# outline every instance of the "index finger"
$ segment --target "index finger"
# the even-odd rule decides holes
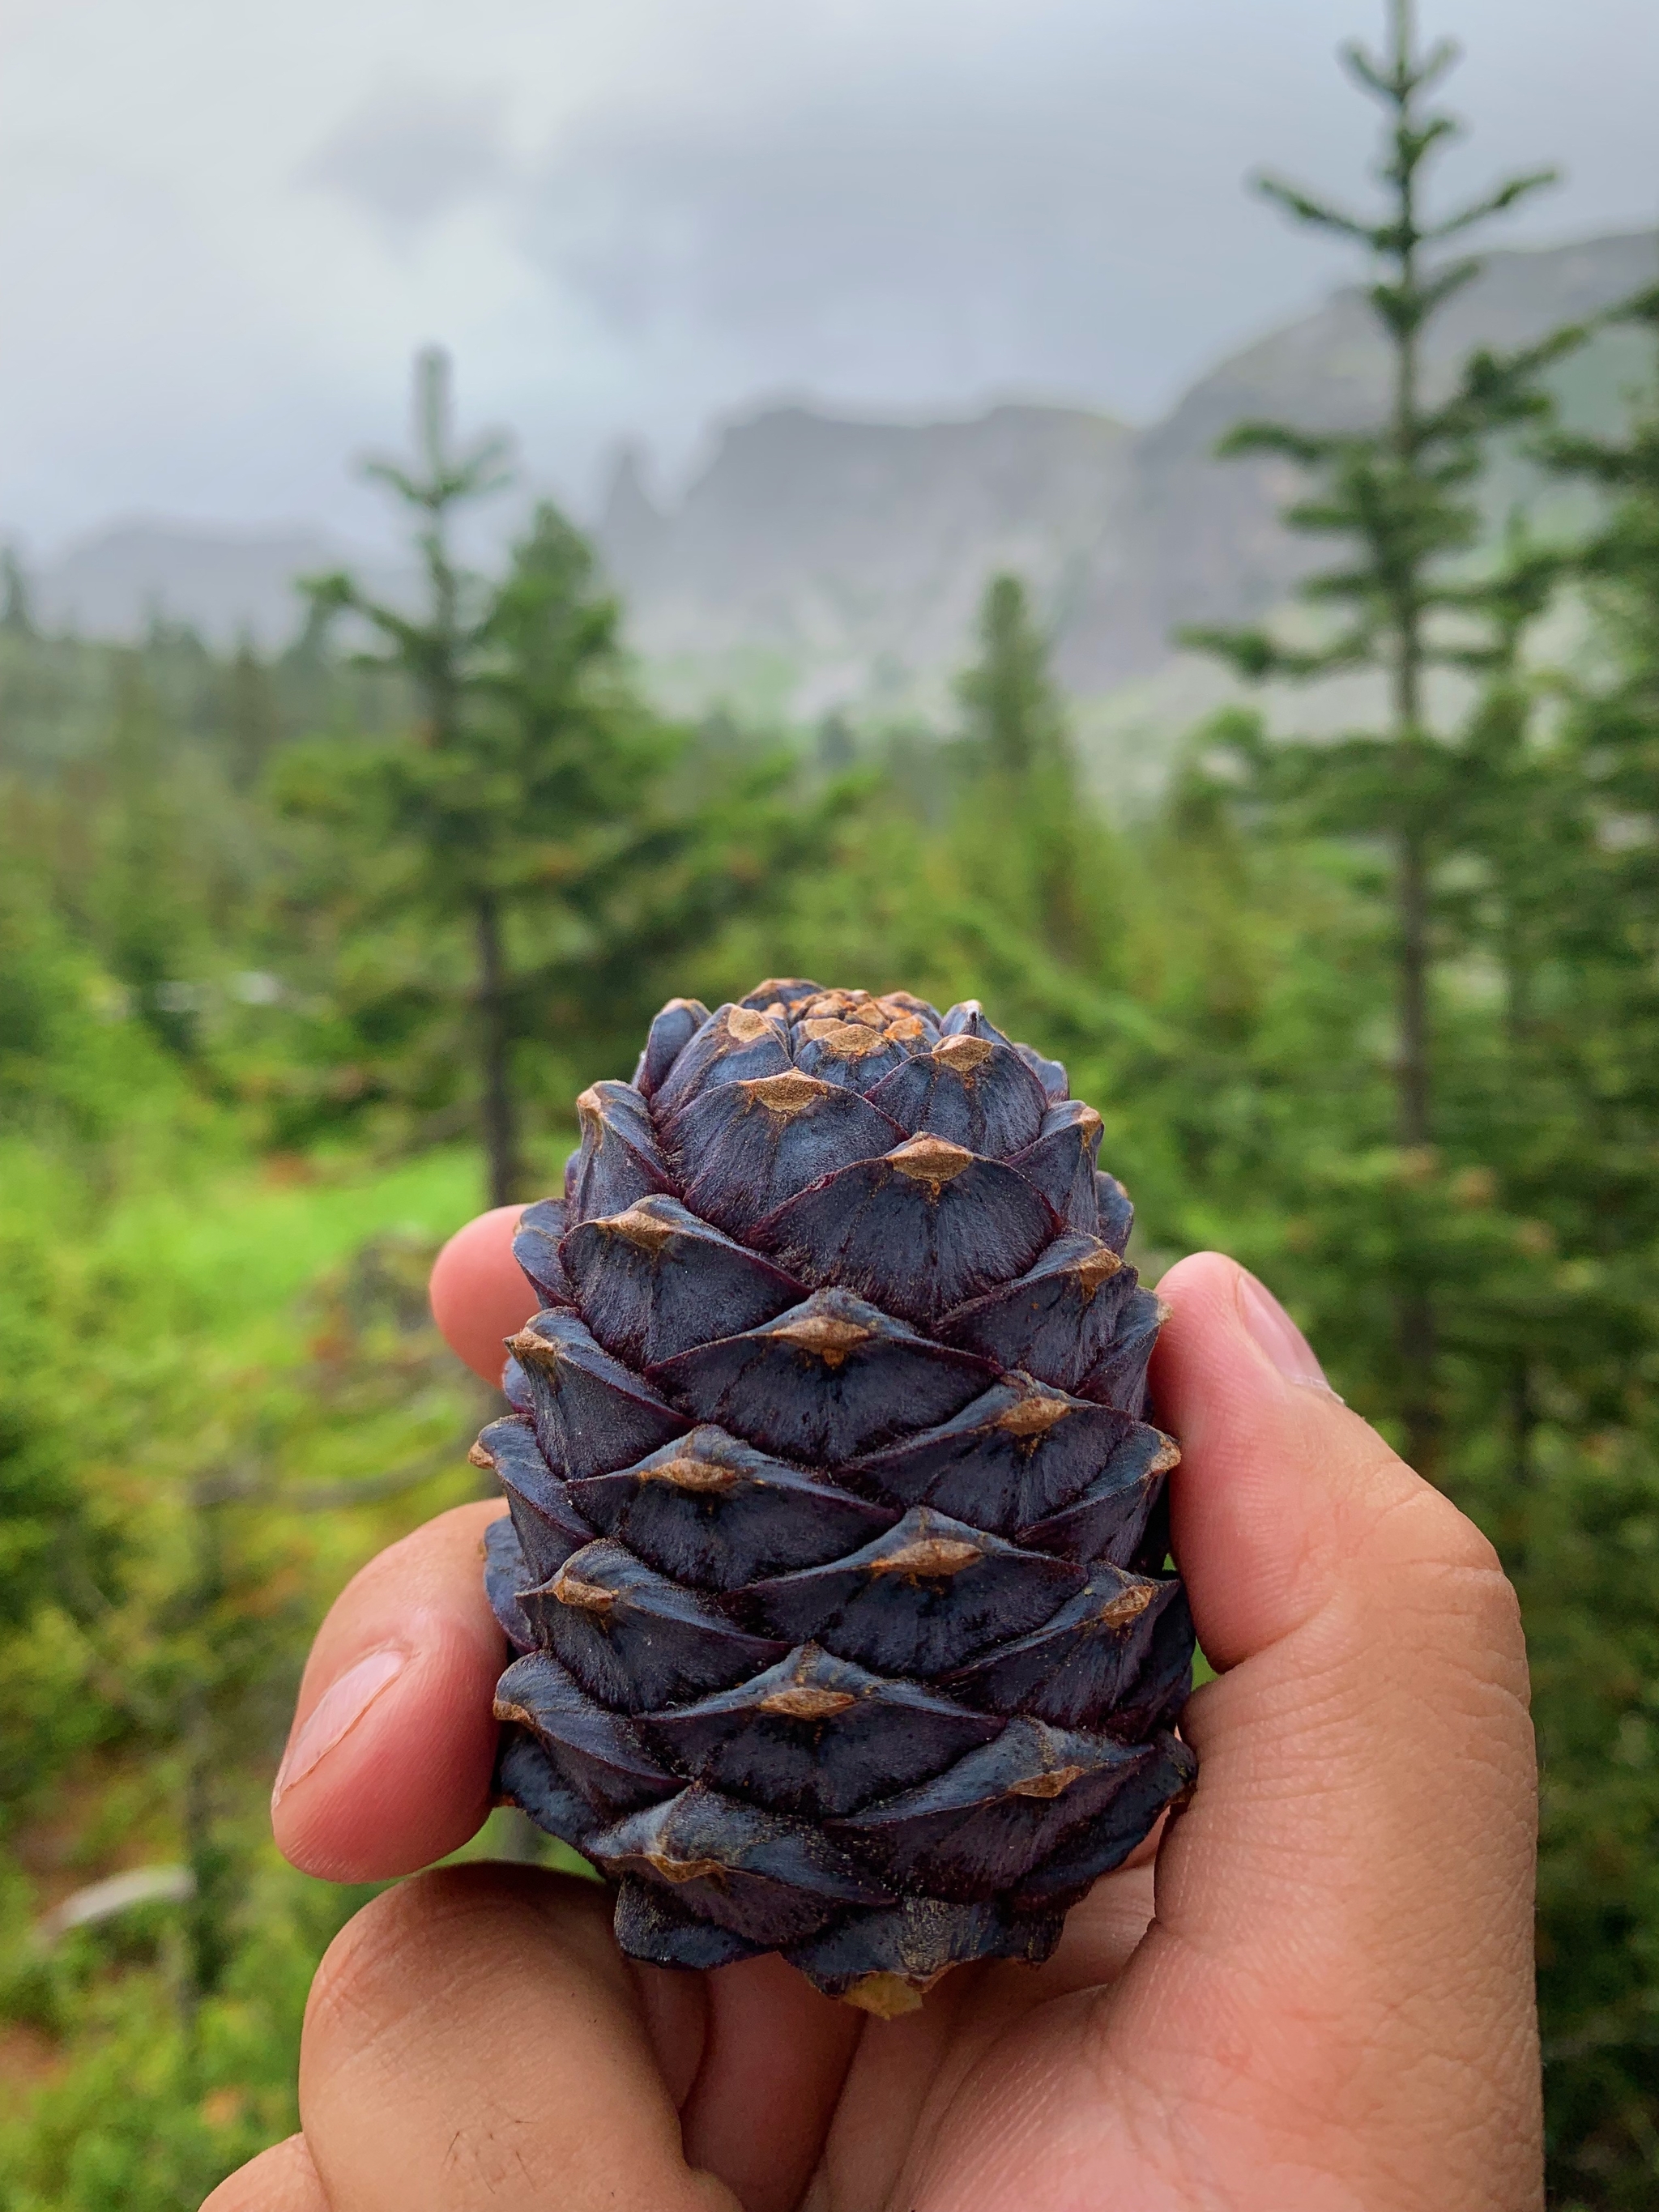
[[[493,1208],[471,1220],[447,1241],[434,1261],[429,1291],[432,1312],[441,1331],[457,1354],[492,1387],[499,1386],[505,1360],[504,1339],[516,1333],[538,1310],[540,1301],[512,1257],[511,1245],[524,1207],[515,1205]]]
[[[504,1510],[500,1500],[487,1500],[444,1513],[368,1562],[337,1600],[319,1632],[302,1680],[293,1729],[273,1792],[272,1822],[277,1844],[294,1864],[335,1881],[378,1880],[407,1874],[452,1852],[475,1833],[489,1812],[497,1730],[492,1710],[494,1687],[507,1658],[507,1642],[489,1609],[483,1584],[482,1542],[485,1527]]]
[[[273,1832],[285,1856],[308,1872],[336,1881],[380,1880],[410,1872],[450,1853],[474,1834],[488,1814],[497,1730],[492,1711],[494,1686],[507,1657],[507,1643],[484,1599],[480,1550],[484,1527],[504,1509],[489,1500],[443,1515],[376,1557],[354,1577],[327,1614],[306,1667],[293,1727],[272,1796]],[[434,1318],[453,1348],[487,1382],[500,1382],[505,1339],[537,1310],[538,1298],[512,1258],[511,1245],[522,1207],[509,1205],[483,1213],[449,1239],[434,1267],[430,1297]]]

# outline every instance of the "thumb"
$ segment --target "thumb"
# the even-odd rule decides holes
[[[1185,2044],[1215,2100],[1313,2151],[1334,2133],[1386,2145],[1366,2204],[1519,2208],[1537,2202],[1538,2061],[1532,2008],[1531,1922],[1536,1797],[1524,1654],[1515,1598],[1486,1539],[1328,1390],[1307,1343],[1268,1291],[1227,1259],[1203,1254],[1179,1264],[1160,1287],[1172,1310],[1154,1377],[1160,1413],[1182,1440],[1183,1462],[1172,1489],[1173,1538],[1203,1647],[1221,1674],[1194,1696],[1182,1725],[1200,1759],[1196,1798],[1172,1831],[1159,1863],[1156,1932],[1123,1989],[1114,2033],[1146,2033],[1152,2013]]]

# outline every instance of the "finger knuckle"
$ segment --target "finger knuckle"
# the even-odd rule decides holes
[[[1373,1535],[1380,1583],[1416,1614],[1436,1618],[1469,1663],[1483,1673],[1508,1680],[1518,1668],[1524,1677],[1525,1651],[1518,1600],[1496,1549],[1484,1532],[1444,1494],[1422,1481],[1381,1520]]]
[[[1425,1480],[1413,1477],[1408,1488],[1396,1493],[1378,1515],[1372,1531],[1372,1545],[1395,1566],[1437,1577],[1449,1573],[1502,1577],[1501,1562],[1489,1538],[1446,1495]]]

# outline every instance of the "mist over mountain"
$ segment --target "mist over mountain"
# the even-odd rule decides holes
[[[119,523],[79,544],[30,577],[34,613],[49,627],[75,629],[90,637],[135,638],[157,622],[186,624],[212,642],[224,646],[245,634],[267,650],[288,642],[301,624],[302,609],[295,579],[348,564],[379,584],[388,571],[385,560],[366,557],[325,532],[305,528],[212,531],[165,520],[136,520]]]
[[[727,694],[796,711],[936,704],[944,675],[964,658],[975,607],[988,574],[1005,566],[1025,574],[1054,635],[1058,673],[1077,697],[1098,698],[1168,668],[1172,630],[1183,621],[1238,619],[1281,602],[1310,556],[1277,520],[1296,472],[1274,459],[1218,462],[1215,442],[1241,416],[1276,416],[1322,428],[1366,422],[1386,404],[1386,360],[1364,296],[1356,289],[1222,363],[1159,422],[1139,430],[1079,409],[1007,404],[966,422],[907,426],[840,419],[799,406],[769,409],[727,425],[707,466],[670,512],[652,505],[632,455],[622,457],[597,531],[599,544],[629,606],[631,635],[664,685],[687,706]],[[1643,233],[1540,251],[1499,253],[1433,325],[1426,368],[1437,382],[1475,345],[1513,348],[1603,308],[1653,279],[1658,240]],[[1616,338],[1601,340],[1565,372],[1562,398],[1576,416],[1602,419],[1641,367]]]
[[[807,719],[836,707],[867,718],[940,710],[968,648],[975,609],[988,575],[1007,567],[1025,575],[1054,638],[1057,670],[1100,744],[1125,716],[1168,726],[1220,696],[1219,677],[1176,654],[1169,641],[1179,623],[1248,617],[1283,601],[1310,555],[1277,520],[1295,474],[1279,460],[1216,461],[1215,441],[1241,416],[1268,415],[1326,428],[1369,420],[1386,402],[1386,362],[1363,293],[1349,290],[1217,366],[1159,422],[1137,428],[1076,406],[1004,404],[967,420],[902,422],[848,419],[803,404],[767,406],[724,426],[702,471],[671,507],[653,500],[637,454],[621,455],[593,530],[653,686],[671,705]],[[353,556],[318,531],[217,532],[157,522],[114,526],[39,573],[34,594],[42,617],[95,635],[135,635],[157,613],[222,641],[244,628],[269,645],[293,634],[300,611],[291,578]],[[1439,380],[1475,344],[1514,347],[1607,306],[1654,279],[1659,247],[1654,234],[1631,234],[1541,250],[1499,252],[1433,325],[1428,373]],[[1580,421],[1607,421],[1644,367],[1632,343],[1613,334],[1575,358],[1559,379],[1564,405]],[[1507,462],[1492,495],[1496,509],[1538,488]],[[373,560],[357,564],[383,589],[396,575]]]

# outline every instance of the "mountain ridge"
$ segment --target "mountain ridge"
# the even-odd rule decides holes
[[[995,568],[1024,573],[1054,636],[1058,675],[1074,696],[1093,697],[1156,676],[1171,661],[1170,635],[1182,620],[1236,621],[1281,602],[1304,571],[1310,552],[1278,520],[1298,479],[1288,464],[1271,457],[1218,462],[1214,443],[1240,416],[1278,413],[1318,428],[1349,427],[1386,403],[1386,358],[1362,291],[1353,288],[1228,357],[1195,383],[1164,419],[1139,429],[1081,408],[1010,404],[948,424],[884,425],[794,406],[770,408],[727,422],[703,469],[672,509],[647,500],[631,459],[620,467],[596,538],[628,605],[630,633],[646,660],[687,706],[708,703],[759,657],[794,668],[793,712],[937,706],[943,677],[968,651],[979,590]],[[1425,365],[1432,384],[1476,344],[1512,349],[1607,308],[1656,274],[1656,236],[1635,231],[1552,247],[1499,252],[1432,328]]]
[[[646,492],[637,448],[620,453],[593,533],[627,607],[627,633],[652,687],[670,708],[807,720],[832,709],[879,721],[948,708],[950,676],[971,650],[973,617],[987,577],[999,568],[1022,572],[1054,639],[1056,671],[1090,727],[1128,715],[1168,720],[1219,695],[1170,643],[1181,622],[1248,619],[1285,600],[1310,555],[1277,519],[1297,478],[1281,459],[1215,460],[1214,442],[1240,416],[1266,414],[1336,428],[1373,416],[1385,401],[1386,359],[1362,291],[1352,288],[1227,356],[1155,423],[1136,427],[1084,406],[1012,400],[933,422],[845,415],[798,401],[751,408],[719,426],[704,465],[672,504]],[[127,521],[85,541],[33,579],[41,616],[94,635],[133,635],[158,612],[223,642],[244,628],[269,647],[294,632],[300,615],[293,574],[351,560],[351,550],[298,523],[265,532]],[[1513,347],[1601,311],[1659,275],[1659,234],[1643,230],[1488,255],[1481,275],[1431,325],[1426,368],[1440,380],[1474,344]],[[1562,374],[1563,405],[1579,420],[1602,423],[1617,412],[1619,391],[1651,367],[1619,337],[1604,335]],[[398,574],[374,556],[360,562],[368,581],[394,589]],[[1495,497],[1537,489],[1510,469]]]

